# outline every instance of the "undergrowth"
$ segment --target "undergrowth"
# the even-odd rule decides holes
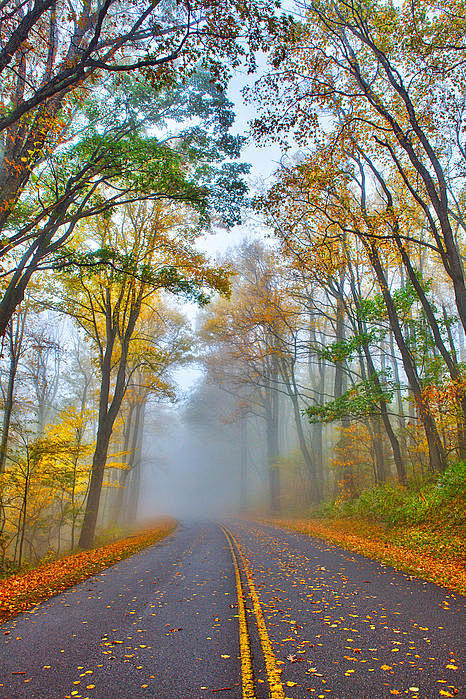
[[[359,497],[351,500],[338,500],[320,507],[312,516],[337,517],[366,517],[385,524],[390,527],[400,525],[423,525],[440,522],[448,528],[455,528],[465,524],[466,460],[449,466],[443,474],[419,487],[416,483],[405,488],[392,484],[385,484],[363,491]]]

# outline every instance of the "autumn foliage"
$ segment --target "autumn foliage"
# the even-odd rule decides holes
[[[376,560],[412,575],[437,584],[464,595],[466,591],[466,570],[464,566],[464,539],[461,553],[450,555],[447,550],[436,555],[428,554],[417,546],[400,545],[396,543],[396,535],[388,533],[386,528],[376,523],[361,519],[286,519],[274,518],[271,523],[330,542],[346,549]]]
[[[10,577],[0,582],[0,623],[79,583],[122,560],[153,544],[170,533],[176,527],[176,521],[166,518],[154,523],[151,528],[124,539],[91,550],[73,554],[52,562],[43,564],[29,572]]]

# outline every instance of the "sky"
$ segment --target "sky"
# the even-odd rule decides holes
[[[281,156],[280,148],[275,144],[264,147],[260,147],[254,143],[248,131],[250,121],[256,117],[256,111],[253,104],[246,102],[242,94],[243,88],[252,86],[259,76],[259,72],[249,75],[244,71],[237,70],[231,80],[227,93],[234,106],[236,117],[233,128],[233,133],[247,137],[247,141],[243,147],[241,161],[249,164],[251,168],[247,180],[252,192],[259,187],[263,187],[264,182],[271,178],[274,172],[278,168]],[[256,215],[246,213],[244,224],[229,230],[225,230],[220,228],[201,238],[198,244],[200,248],[211,255],[223,254],[230,248],[237,245],[246,237],[250,238],[256,234],[262,235],[267,231]]]

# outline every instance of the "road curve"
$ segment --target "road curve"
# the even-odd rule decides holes
[[[231,521],[221,526],[214,523],[185,523],[164,540],[7,623],[0,627],[1,657],[0,697],[7,699],[26,697],[37,699],[71,698],[108,699],[142,697],[158,699],[201,699],[209,697],[240,699],[298,699],[312,696],[344,699],[390,697],[397,694],[413,698],[463,696],[461,656],[464,622],[464,598],[324,542],[263,525]]]

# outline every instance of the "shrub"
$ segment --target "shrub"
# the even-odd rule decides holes
[[[373,518],[380,522],[384,522],[391,526],[402,524],[412,525],[421,524],[430,519],[442,519],[449,524],[461,524],[464,520],[464,496],[466,489],[466,460],[451,465],[436,481],[425,484],[420,488],[414,484],[407,488],[392,484],[385,484],[363,491],[358,498],[341,502],[327,503],[321,506],[319,514],[330,517],[343,516],[357,516]]]

